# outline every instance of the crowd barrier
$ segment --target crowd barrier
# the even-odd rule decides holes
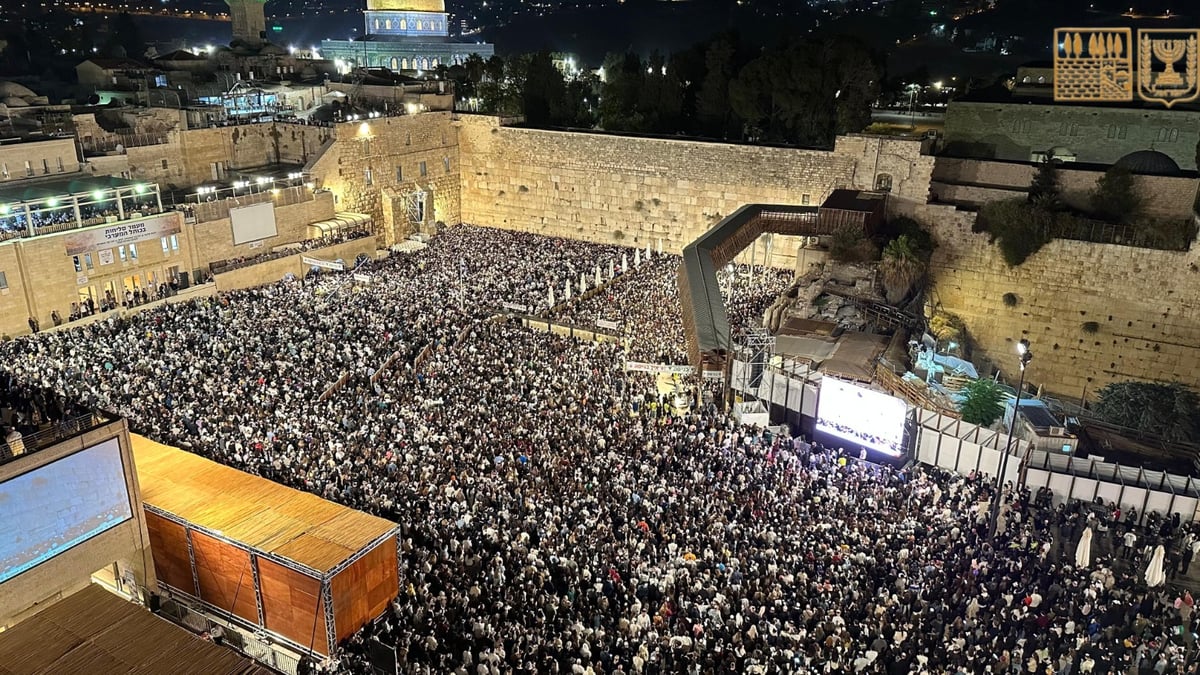
[[[1107,504],[1118,503],[1122,510],[1136,509],[1140,519],[1153,510],[1164,515],[1179,513],[1184,520],[1200,521],[1200,483],[1188,477],[1120,465],[1096,459],[1082,459],[1065,454],[1056,455],[1042,451],[1033,451],[1027,466],[1022,467],[1021,440],[1015,439],[1003,481],[1018,483],[1024,468],[1026,486],[1035,493],[1039,488],[1049,487],[1056,505],[1071,500],[1093,502],[1099,498]],[[962,474],[974,472],[990,476],[997,476],[1008,437],[1006,432],[981,427],[939,413],[917,408],[918,420],[915,459],[926,465],[935,466]]]
[[[590,328],[583,328],[568,324],[556,322],[538,317],[525,315],[519,317],[523,325],[530,328],[567,337],[577,338],[598,343],[625,344],[627,340],[622,336],[604,332]]]

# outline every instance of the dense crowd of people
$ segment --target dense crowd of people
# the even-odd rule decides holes
[[[136,431],[401,524],[401,592],[385,614],[308,672],[368,673],[372,643],[395,651],[400,673],[454,675],[737,673],[1195,673],[1186,657],[1195,652],[1191,596],[1139,583],[1140,564],[1115,556],[1110,544],[1128,528],[1141,543],[1191,547],[1187,528],[1176,518],[1132,520],[1089,504],[1060,504],[1007,490],[996,538],[987,536],[991,480],[916,467],[905,470],[869,464],[783,433],[738,425],[711,403],[683,411],[649,404],[652,378],[623,370],[627,358],[674,361],[682,338],[664,317],[679,316],[672,257],[655,257],[560,316],[574,321],[619,320],[636,337],[632,351],[534,330],[492,314],[507,302],[547,313],[554,293],[629,253],[619,248],[462,226],[437,236],[421,251],[366,263],[367,286],[333,274],[185,302],[0,345],[0,369],[15,387],[126,414]],[[743,333],[789,276],[769,271],[731,285],[733,331]],[[1095,556],[1077,561],[1076,541],[1097,532]],[[395,354],[394,368],[377,370]]]
[[[552,318],[583,326],[596,326],[599,321],[619,325],[618,331],[630,338],[629,361],[683,365],[689,362],[682,320],[678,281],[679,256],[662,255],[617,278],[599,292],[577,302],[564,304],[552,314]],[[763,326],[763,314],[772,301],[790,285],[794,275],[789,270],[737,264],[721,272],[718,279],[729,320],[739,338],[746,330]]]
[[[75,208],[69,204],[61,204],[56,206],[40,206],[31,210],[28,216],[20,205],[14,206],[4,215],[0,216],[0,241],[29,234],[31,222],[34,235],[66,229],[77,223]],[[119,217],[121,212],[114,201],[110,200],[102,203],[79,205],[79,226],[87,226],[103,223],[108,218]],[[124,198],[123,205],[126,217],[158,212],[158,207],[153,199],[139,196]]]
[[[363,229],[336,233],[300,241],[271,251],[267,251],[256,255],[242,256],[212,263],[210,267],[213,274],[218,274],[236,269],[317,249],[371,236],[371,231]]]

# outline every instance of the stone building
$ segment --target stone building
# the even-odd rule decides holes
[[[1197,170],[1197,148],[1200,141],[1200,107],[1185,103],[1166,110],[1161,105],[1135,101],[1130,103],[1058,104],[1053,99],[1053,69],[1044,63],[1033,63],[1019,68],[1011,88],[995,87],[971,93],[951,102],[947,107],[943,152],[950,156],[1025,162],[1049,153],[1083,163],[1110,165],[1134,151],[1152,150],[1168,156],[1183,170]]]
[[[323,40],[320,51],[324,58],[334,60],[344,70],[360,67],[380,67],[398,71],[430,71],[441,65],[462,64],[469,55],[476,54],[487,60],[494,54],[494,46],[488,43],[469,41],[456,41],[449,37],[448,15],[445,10],[444,0],[367,0],[364,37],[358,40]]]

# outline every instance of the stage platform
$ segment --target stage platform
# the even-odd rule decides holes
[[[80,591],[57,602],[0,634],[0,675],[159,675],[165,673],[176,675],[273,675],[272,671],[227,648],[215,645],[92,583]]]
[[[265,629],[294,648],[323,654],[383,612],[398,592],[398,526],[393,523],[153,441],[131,434],[133,449],[159,585],[199,601],[224,616],[232,615],[250,627]]]

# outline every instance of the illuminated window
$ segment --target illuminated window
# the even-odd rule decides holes
[[[374,22],[374,26],[375,30],[379,30],[381,25],[379,19],[375,19]]]
[[[385,21],[385,25],[387,30],[391,30],[392,28],[392,21],[389,19]]]
[[[399,60],[395,57],[390,58],[390,68],[393,70],[397,70],[399,67]]]
[[[401,59],[401,69],[404,70],[409,70],[409,62],[406,56]]]
[[[403,18],[399,21],[400,30],[407,30],[407,19]]]

